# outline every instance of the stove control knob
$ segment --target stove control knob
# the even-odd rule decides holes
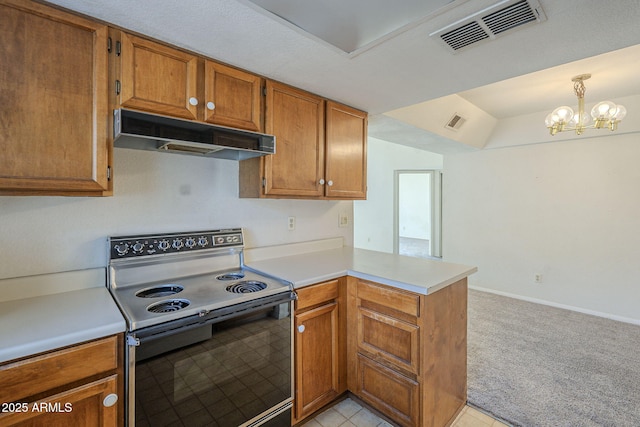
[[[168,250],[170,247],[168,240],[160,240],[162,241],[158,242],[158,248],[164,251]]]
[[[119,256],[123,256],[128,253],[129,249],[129,245],[126,243],[122,243],[124,244],[116,244],[114,247]]]
[[[172,243],[172,247],[177,250],[181,249],[184,245],[182,239],[174,239]]]
[[[216,244],[224,244],[225,241],[224,237],[217,237],[216,240]]]
[[[192,248],[196,246],[196,242],[195,238],[191,237],[190,237],[186,239],[185,244],[186,247],[191,249]]]
[[[239,236],[237,235],[236,235],[232,237],[232,241],[235,243],[239,242],[240,240]]]
[[[142,251],[144,247],[144,244],[139,242],[136,242],[132,247],[133,251],[137,253],[143,252]]]
[[[199,246],[203,247],[207,246],[208,242],[208,241],[207,237],[203,236],[202,236],[198,238],[198,242],[197,242]]]

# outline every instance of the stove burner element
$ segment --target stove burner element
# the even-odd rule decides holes
[[[252,281],[244,281],[233,284],[226,287],[226,291],[233,293],[248,293],[257,292],[263,290],[267,287],[267,284],[263,282],[250,280]]]
[[[168,285],[164,285],[156,286],[138,291],[135,295],[141,298],[152,298],[165,297],[176,294],[180,292],[185,288],[179,285],[170,284]]]
[[[244,273],[240,272],[234,272],[232,273],[228,273],[217,276],[216,279],[219,280],[224,281],[237,280],[241,279],[245,277]]]
[[[190,301],[183,299],[173,299],[159,302],[151,305],[147,307],[147,311],[154,313],[168,313],[177,311],[190,305]]]

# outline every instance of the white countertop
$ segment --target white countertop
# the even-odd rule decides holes
[[[0,302],[0,363],[54,349],[123,332],[126,328],[125,322],[110,294],[105,287],[96,287],[10,301]]]
[[[247,263],[249,267],[289,281],[297,288],[347,275],[426,295],[443,288],[477,271],[476,267],[427,259],[410,257],[348,247],[339,248],[263,260]]]

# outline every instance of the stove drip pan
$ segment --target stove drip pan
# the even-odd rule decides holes
[[[156,286],[138,291],[135,295],[141,298],[154,298],[171,296],[180,292],[184,289],[181,285],[170,284],[164,285]]]
[[[263,290],[267,287],[267,284],[263,282],[251,280],[252,281],[243,281],[227,286],[226,289],[228,292],[235,293],[248,293],[257,292]]]
[[[190,305],[190,301],[185,299],[172,299],[158,302],[147,307],[147,311],[154,313],[168,313],[177,311]]]

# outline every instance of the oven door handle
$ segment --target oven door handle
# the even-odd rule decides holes
[[[295,292],[292,291],[249,301],[209,311],[203,314],[204,310],[197,314],[180,319],[135,331],[127,336],[127,344],[130,346],[138,346],[144,343],[200,327],[217,323],[236,317],[254,313],[274,307],[284,303],[288,303],[297,299]]]

